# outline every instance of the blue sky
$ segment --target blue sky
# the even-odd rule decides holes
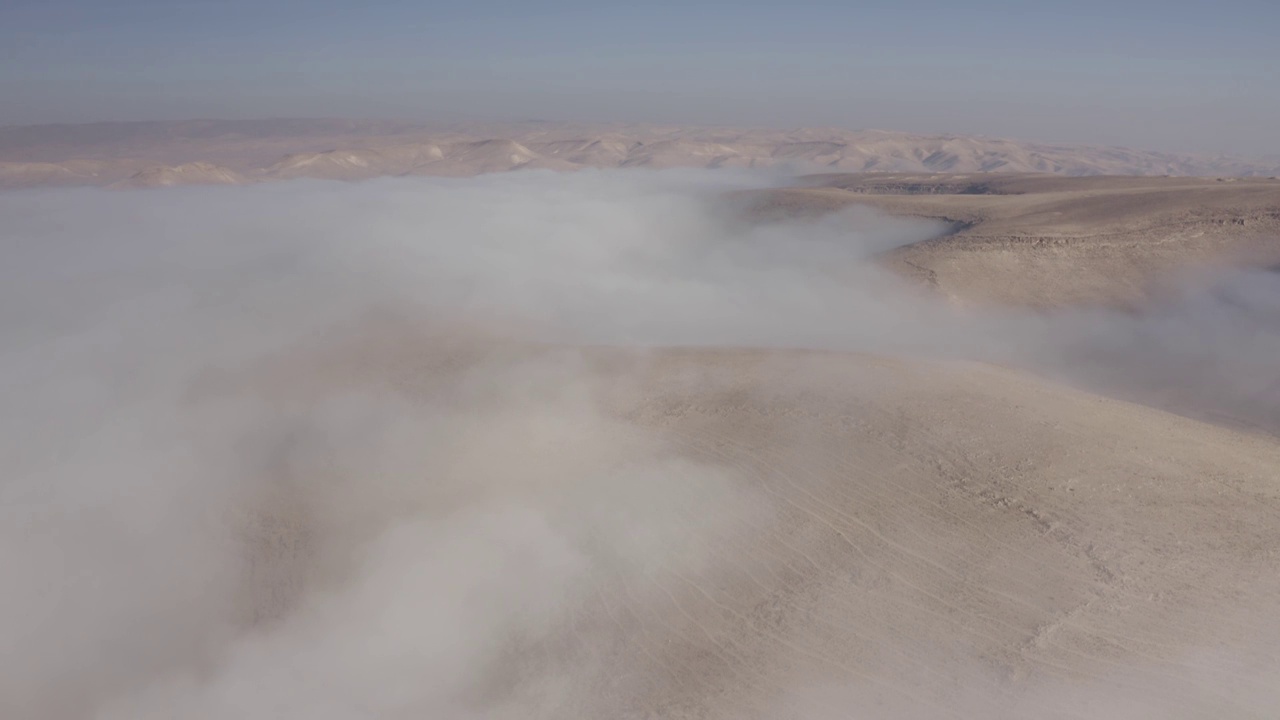
[[[1171,150],[1268,154],[1280,152],[1280,0],[1011,2],[980,0],[966,2],[605,2],[496,0],[370,3],[287,0],[2,0],[0,9],[0,124],[207,117],[242,118],[296,116],[389,117],[447,121],[528,119],[655,122],[773,126],[840,126],[983,134],[1052,141],[1106,143]]]

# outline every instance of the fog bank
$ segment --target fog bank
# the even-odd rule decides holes
[[[697,579],[753,569],[715,567],[710,554],[767,522],[779,503],[725,467],[700,461],[662,437],[623,422],[615,411],[649,367],[642,351],[617,360],[623,371],[604,374],[580,347],[652,348],[681,345],[828,349],[997,362],[1141,402],[1275,429],[1280,426],[1280,274],[1256,271],[1197,279],[1169,303],[1131,314],[1099,310],[1040,314],[952,309],[878,268],[877,253],[940,233],[940,226],[853,209],[815,220],[747,226],[725,193],[770,184],[777,178],[726,172],[583,172],[570,175],[530,172],[463,180],[401,179],[352,184],[296,182],[251,187],[143,192],[55,191],[0,194],[0,455],[6,469],[0,486],[0,715],[35,718],[519,717],[600,713],[600,697],[646,688],[653,667],[604,674],[592,659],[613,636],[574,615],[578,608],[651,569]],[[637,583],[628,602],[663,614],[661,589]],[[600,694],[579,697],[584,676]]]

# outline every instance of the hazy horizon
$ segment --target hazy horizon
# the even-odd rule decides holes
[[[1280,7],[1264,2],[1088,2],[1067,8],[1023,8],[989,0],[960,9],[932,1],[905,7],[873,2],[852,10],[802,2],[779,6],[706,2],[619,7],[560,0],[534,6],[498,1],[431,10],[397,2],[366,9],[342,2],[160,3],[143,0],[41,3],[19,0],[0,12],[0,45],[9,49],[0,73],[0,89],[10,101],[0,113],[0,125],[159,120],[289,118],[390,118],[432,123],[546,121],[588,123],[870,128],[933,134],[950,133],[1072,144],[1114,145],[1154,150],[1260,156],[1280,153],[1279,51],[1267,34],[1280,23]]]
[[[482,118],[443,120],[433,120],[411,117],[353,115],[228,117],[198,116],[187,117],[89,120],[77,122],[52,122],[0,124],[0,130],[19,130],[31,128],[80,127],[135,125],[171,125],[213,123],[225,124],[242,123],[316,123],[339,122],[378,124],[443,132],[464,132],[472,128],[515,130],[527,126],[543,125],[560,129],[627,127],[660,129],[667,128],[695,131],[722,129],[747,132],[760,131],[783,133],[795,131],[821,131],[899,134],[923,137],[952,137],[996,140],[1047,146],[1111,148],[1141,152],[1163,153],[1186,157],[1212,157],[1235,158],[1243,161],[1264,160],[1280,157],[1280,153],[1260,152],[1200,151],[1171,148],[1159,148],[1148,145],[1060,140],[1055,138],[984,133],[969,133],[946,131],[914,131],[888,126],[813,125],[783,124],[673,123],[656,122],[563,120],[536,117],[503,119]]]

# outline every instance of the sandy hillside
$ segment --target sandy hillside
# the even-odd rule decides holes
[[[834,718],[865,711],[884,718],[1269,718],[1278,705],[1268,686],[1280,668],[1273,611],[1280,582],[1280,447],[1273,439],[1238,433],[1138,406],[1066,389],[992,366],[904,361],[860,355],[708,349],[657,352],[536,350],[383,336],[365,329],[354,342],[307,350],[217,384],[218,392],[264,393],[283,404],[342,388],[389,388],[416,403],[447,395],[474,363],[519,365],[569,357],[590,378],[599,417],[579,427],[570,412],[561,441],[539,424],[540,410],[493,428],[519,437],[495,458],[481,437],[454,462],[499,472],[511,462],[565,494],[561,511],[579,519],[632,511],[654,523],[652,545],[629,567],[624,542],[603,540],[600,568],[572,590],[569,609],[536,639],[514,645],[474,688],[476,706],[513,717]],[[278,499],[255,535],[254,616],[281,614],[324,566],[306,546],[309,522]],[[636,437],[661,447],[662,471],[652,488],[614,489],[618,496],[583,498],[571,477],[625,468]]]
[[[246,183],[248,179],[230,169],[203,162],[194,162],[170,167],[153,167],[139,172],[122,181],[118,181],[109,186],[116,189],[162,187],[182,185],[236,185]]]
[[[1280,263],[1280,180],[1265,178],[1185,178],[1097,177],[1067,178],[1039,175],[819,175],[803,179],[805,187],[760,193],[756,210],[768,216],[827,212],[856,203],[874,206],[895,214],[945,219],[954,225],[954,233],[895,251],[884,260],[901,272],[960,302],[1048,307],[1075,304],[1136,304],[1166,290],[1180,271],[1215,265],[1273,266]]]
[[[982,137],[916,134],[876,130],[812,129],[772,130],[731,128],[537,123],[455,127],[395,122],[304,119],[297,120],[152,122],[0,127],[0,188],[68,184],[103,185],[127,179],[150,168],[200,162],[222,166],[253,181],[305,177],[346,180],[403,175],[463,176],[523,169],[565,170],[621,167],[774,168],[816,172],[1031,172],[1070,175],[1201,175],[1268,176],[1280,174],[1280,165],[1271,160],[1192,156],[1110,147],[1059,145]],[[204,182],[199,174],[174,175],[179,181]],[[97,163],[91,173],[73,166],[87,162]]]

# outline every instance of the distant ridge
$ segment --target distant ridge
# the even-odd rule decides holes
[[[584,168],[648,167],[742,168],[787,167],[803,172],[1047,173],[1065,175],[1280,176],[1280,157],[1248,159],[1155,152],[1116,147],[1053,144],[963,135],[927,135],[878,130],[806,129],[787,130],[538,123],[431,127],[407,122],[316,119],[277,119],[269,120],[207,120],[0,127],[0,188],[60,185],[164,185],[217,182],[252,182],[298,178],[357,180],[396,175],[463,176],[523,169],[574,170]]]
[[[232,170],[205,162],[194,162],[175,166],[153,167],[139,172],[124,180],[113,183],[108,187],[123,189],[128,188],[166,187],[181,185],[233,185],[247,182],[246,178]]]

